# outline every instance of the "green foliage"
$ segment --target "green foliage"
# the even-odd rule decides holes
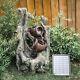
[[[17,46],[17,42],[16,38],[13,38],[8,41],[6,40],[2,40],[0,37],[0,75],[6,68],[7,67],[8,67],[12,60],[15,55],[15,53]]]
[[[65,26],[63,24],[57,23],[56,26],[50,29],[50,41],[51,39],[50,44],[50,49],[51,53],[56,54],[69,54],[70,56],[72,61],[80,61],[80,41],[79,34],[75,33],[75,31],[70,29],[71,28],[65,28]]]
[[[15,1],[11,0],[4,0],[2,5],[0,6],[2,10],[4,13],[4,15],[2,16],[0,16],[0,33],[2,37],[3,38],[9,40],[11,37],[12,39],[12,37],[14,34],[17,24],[18,17],[16,11],[15,5]]]
[[[14,35],[15,29],[16,31],[18,17],[16,12],[15,3],[17,1],[11,0],[4,0],[2,5],[0,5],[0,7],[4,13],[4,15],[2,16],[0,16],[0,79],[1,77],[2,72],[4,72],[4,70],[8,67],[12,60],[15,55],[15,53],[17,46],[17,39],[15,37],[15,33]]]
[[[34,18],[33,19],[29,18],[27,22],[27,26],[30,27],[34,27],[36,25],[40,25],[41,27],[41,16],[34,16]]]
[[[78,35],[74,32],[67,28],[63,29],[62,27],[57,26],[53,28],[52,27],[50,36],[51,42],[50,40],[51,44],[50,42],[51,50],[50,48],[51,52],[51,53],[58,54],[70,54],[71,58],[71,60],[80,60],[80,43]]]

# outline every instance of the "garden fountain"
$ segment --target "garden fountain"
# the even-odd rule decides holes
[[[20,17],[20,19],[17,29],[17,37],[19,41],[19,42],[16,53],[16,63],[18,70],[27,71],[33,71],[37,72],[36,71],[40,72],[41,70],[41,72],[45,71],[46,64],[47,66],[49,63],[49,48],[48,50],[49,46],[48,39],[49,39],[48,32],[47,28],[45,27],[46,25],[47,19],[43,16],[40,17],[41,21],[40,22],[41,25],[37,24],[37,22],[34,26],[33,24],[33,27],[30,27],[26,24],[28,24],[28,20],[30,19],[34,19],[35,16],[34,16],[28,12],[27,12],[26,8],[18,8],[18,13]]]

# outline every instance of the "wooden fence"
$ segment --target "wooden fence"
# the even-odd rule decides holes
[[[26,7],[29,12],[32,13],[35,11],[35,15],[39,15],[37,16],[43,15],[48,18],[49,25],[50,24],[55,24],[55,18],[58,14],[59,11],[62,10],[64,14],[65,17],[71,19],[71,21],[65,21],[65,25],[69,25],[67,26],[72,27],[78,32],[80,31],[80,19],[79,21],[80,17],[80,0],[19,0],[18,4],[17,2],[17,7]]]

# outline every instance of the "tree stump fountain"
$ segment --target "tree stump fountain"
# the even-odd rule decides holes
[[[42,71],[41,72],[45,71],[46,67],[47,64],[48,66],[49,62],[49,32],[47,28],[45,27],[46,25],[46,18],[42,16],[40,17],[41,19],[40,23],[41,25],[36,24],[32,27],[29,27],[27,24],[28,20],[30,19],[34,19],[34,16],[28,12],[27,12],[26,8],[19,8],[18,11],[19,16],[21,17],[17,28],[17,37],[19,41],[19,42],[16,53],[16,63],[18,70],[25,71],[33,71],[38,72]]]

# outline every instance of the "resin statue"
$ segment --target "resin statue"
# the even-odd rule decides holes
[[[39,18],[41,18],[41,22],[40,24],[42,25],[34,24],[33,27],[29,27],[27,24],[28,20],[30,19],[34,19],[34,16],[32,15],[28,12],[27,12],[26,8],[19,8],[18,11],[19,17],[20,15],[20,19],[17,29],[17,37],[19,41],[19,42],[16,53],[16,63],[18,70],[25,71],[45,71],[45,68],[48,63],[47,56],[46,58],[47,53],[47,51],[46,53],[48,47],[46,35],[46,27],[45,29],[46,22],[46,18],[42,16]]]

